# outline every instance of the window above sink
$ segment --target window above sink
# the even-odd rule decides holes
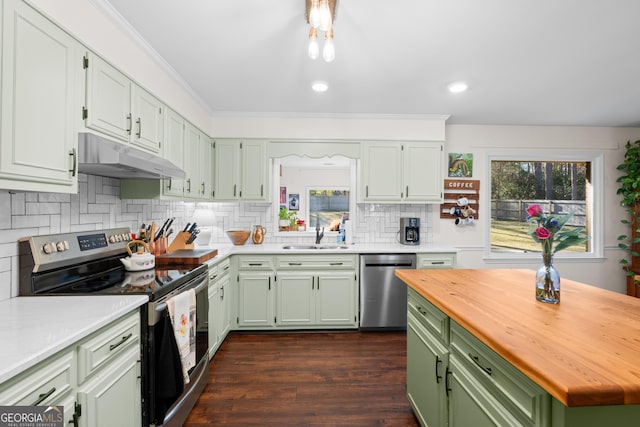
[[[332,223],[336,230],[344,213],[350,220],[355,220],[356,208],[356,191],[357,161],[343,156],[312,158],[305,156],[290,156],[274,159],[274,205],[279,207],[275,211],[276,216],[280,208],[284,207],[296,216],[296,220],[304,220],[306,230],[302,231],[293,229],[277,231],[280,236],[286,236],[315,235],[316,224],[325,229],[325,233],[329,233]],[[278,224],[279,218],[276,218],[274,223]]]

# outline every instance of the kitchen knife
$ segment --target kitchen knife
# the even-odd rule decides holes
[[[175,217],[172,217],[167,225],[165,230],[167,230],[168,231],[172,225],[175,219]]]
[[[187,223],[183,230],[183,232],[187,232],[191,224],[192,223]]]
[[[154,234],[154,240],[158,240],[163,234],[170,220],[170,218],[167,218],[167,219],[157,233]]]
[[[197,224],[198,223],[194,222],[188,231],[191,233],[193,233],[197,226]]]
[[[194,242],[197,237],[197,235],[201,232],[199,231],[201,230],[197,229],[193,231],[191,235],[187,240],[186,243],[189,244]]]
[[[166,235],[166,238],[169,238],[171,234],[172,234],[174,230],[171,228],[170,228]]]

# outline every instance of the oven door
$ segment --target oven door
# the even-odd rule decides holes
[[[208,379],[208,273],[206,271],[157,301],[150,302],[148,306],[148,322],[147,349],[148,362],[146,372],[146,400],[145,405],[148,416],[148,425],[157,426],[181,426],[197,400]],[[182,384],[182,371],[175,341],[170,342],[167,338],[173,331],[166,303],[169,298],[193,288],[196,294],[195,333],[196,362],[194,367],[189,370],[189,383]]]

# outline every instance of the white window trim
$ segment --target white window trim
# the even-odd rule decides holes
[[[600,151],[547,150],[543,155],[540,151],[522,150],[506,151],[502,150],[498,153],[487,153],[486,172],[487,189],[481,197],[484,206],[491,207],[491,161],[543,161],[576,162],[584,161],[591,163],[591,184],[590,193],[586,196],[592,200],[588,213],[590,234],[590,252],[578,253],[559,252],[553,257],[557,259],[577,261],[584,260],[592,261],[603,258],[604,208],[604,153]],[[490,212],[484,216],[485,231],[485,262],[508,262],[540,261],[540,255],[536,253],[499,253],[491,251],[491,216]]]

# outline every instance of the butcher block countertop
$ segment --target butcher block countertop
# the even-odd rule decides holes
[[[535,300],[535,274],[534,270],[498,269],[488,270],[456,269],[452,270],[396,270],[396,275],[416,291],[539,385],[567,407],[582,406],[640,404],[640,299],[561,278],[561,303],[555,306]]]

